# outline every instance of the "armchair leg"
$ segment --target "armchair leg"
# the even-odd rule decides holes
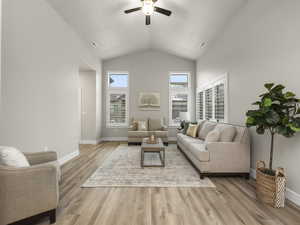
[[[49,211],[49,216],[50,224],[52,224],[56,223],[56,209],[52,209],[54,210]]]

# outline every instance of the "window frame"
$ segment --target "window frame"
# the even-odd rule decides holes
[[[169,88],[169,127],[174,128],[174,127],[178,127],[180,125],[180,121],[176,123],[172,118],[172,97],[178,94],[187,94],[187,111],[190,115],[191,117],[191,73],[187,71],[183,71],[185,72],[169,72],[168,86]],[[176,87],[178,88],[171,87],[171,76],[173,76],[174,75],[187,75],[188,79],[188,85],[186,88],[182,87]]]
[[[128,71],[108,71],[106,77],[106,128],[127,128],[129,124],[129,92],[130,76]],[[125,110],[126,110],[125,117],[125,123],[111,123],[110,120],[110,98],[111,94],[125,94],[126,103]],[[110,87],[109,79],[111,74],[116,75],[122,75],[126,74],[128,77],[128,83],[127,87]]]
[[[198,103],[199,99],[199,95],[202,91],[203,93],[203,120],[207,120],[206,115],[206,100],[205,102],[206,94],[206,90],[211,89],[212,89],[212,116],[213,117],[208,120],[213,121],[217,122],[217,121],[226,123],[228,122],[228,118],[229,112],[228,114],[229,109],[228,92],[228,74],[224,74],[216,79],[201,86],[197,88],[196,93],[196,116],[197,121],[202,120],[199,116],[199,105]],[[221,84],[225,85],[224,86],[224,120],[217,120],[215,117],[215,87]]]

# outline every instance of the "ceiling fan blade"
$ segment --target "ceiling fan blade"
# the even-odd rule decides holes
[[[136,8],[135,8],[123,11],[127,14],[130,13],[141,10],[142,8],[143,7],[138,7]]]
[[[167,16],[169,16],[173,13],[169,10],[168,10],[158,7],[154,7],[154,11],[158,12],[159,13],[163,14]]]
[[[151,17],[152,16],[148,15],[146,17],[146,25],[150,25],[151,21]]]

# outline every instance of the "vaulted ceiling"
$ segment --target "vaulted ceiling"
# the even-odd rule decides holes
[[[95,49],[97,55],[103,59],[107,59],[134,52],[149,49],[156,49],[190,59],[195,59],[201,55],[205,50],[222,31],[224,27],[231,17],[244,5],[247,0],[158,0],[157,6],[171,10],[174,13],[169,17],[155,13],[152,17],[152,24],[149,26],[145,26],[145,18],[141,11],[126,15],[123,11],[130,8],[141,6],[140,0],[47,0],[64,18],[87,43],[95,42],[97,46]],[[205,43],[204,47],[201,43]]]

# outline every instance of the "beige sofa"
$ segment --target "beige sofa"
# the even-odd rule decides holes
[[[146,119],[142,119],[132,118],[128,130],[128,143],[129,145],[134,144],[141,144],[143,139],[144,138],[148,137],[153,134],[157,137],[161,138],[164,143],[164,144],[168,145],[168,128],[165,124],[165,122],[164,118],[158,119],[152,119],[154,118]],[[147,126],[145,130],[139,130],[135,123],[137,121],[146,121]]]
[[[0,166],[0,203],[1,207],[0,214],[0,224],[4,225],[16,222],[21,220],[23,224],[29,224],[33,217],[34,216],[49,216],[51,224],[56,222],[56,211],[59,201],[59,188],[58,184],[60,179],[60,169],[57,160],[57,154],[54,152],[42,152],[40,153],[24,153],[30,165],[29,167],[16,167]]]
[[[243,176],[249,179],[250,165],[250,139],[248,130],[246,127],[236,126],[228,124],[215,123],[210,121],[201,121],[198,128],[197,137],[195,138],[179,133],[177,135],[177,145],[191,163],[199,172],[202,180],[206,176]],[[219,140],[214,142],[210,142],[204,141],[208,134],[218,128],[220,134],[225,137],[226,141]],[[228,139],[227,131],[235,131],[232,140]]]

